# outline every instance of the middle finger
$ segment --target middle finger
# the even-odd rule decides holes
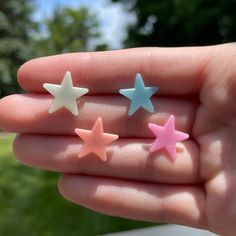
[[[79,116],[74,116],[67,110],[63,108],[49,115],[48,110],[53,98],[49,95],[33,95],[13,95],[3,98],[0,102],[0,122],[1,128],[7,131],[21,133],[35,133],[46,134],[69,135],[75,135],[74,130],[76,128],[91,129],[97,117],[102,117],[104,125],[104,132],[113,133],[123,137],[150,138],[154,136],[147,126],[149,122],[163,125],[171,113],[176,116],[176,129],[185,132],[190,133],[196,109],[196,103],[189,100],[158,97],[153,97],[152,101],[155,109],[154,113],[150,113],[140,108],[133,116],[128,116],[129,100],[120,96],[83,96],[78,103]]]

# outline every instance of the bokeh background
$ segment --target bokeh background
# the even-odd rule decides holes
[[[24,92],[18,87],[16,77],[17,71],[21,64],[32,58],[60,53],[80,51],[93,51],[145,46],[177,46],[208,45],[235,41],[236,35],[236,0],[102,0],[1,0],[0,5],[0,98],[10,94]],[[58,193],[57,186],[58,174],[26,167],[16,161],[12,152],[13,135],[0,131],[0,235],[13,236],[60,236],[97,235],[136,228],[146,227],[154,224],[105,216],[75,205],[63,199]]]

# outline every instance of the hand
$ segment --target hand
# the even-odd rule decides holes
[[[15,140],[14,149],[16,157],[24,164],[64,173],[59,182],[59,189],[62,195],[73,202],[106,214],[149,221],[175,223],[206,229],[224,235],[236,235],[236,229],[236,85],[236,44],[227,44],[218,46],[186,48],[145,48],[106,52],[82,53],[66,54],[32,60],[23,65],[19,70],[18,77],[20,86],[31,93],[26,95],[13,95],[3,98],[0,102],[0,127],[8,131],[20,133]],[[90,95],[82,97],[78,104],[80,114],[76,117],[66,110],[62,109],[52,114],[47,113],[53,98],[43,88],[43,82],[60,84],[66,70],[71,70],[75,85],[90,88]],[[165,151],[158,151],[151,155],[146,147],[155,140],[147,125],[150,122],[163,124],[171,113],[175,115],[177,130],[189,133],[191,138],[187,141],[181,143],[182,150],[178,151],[176,161],[171,161]],[[98,116],[103,118],[105,132],[119,135],[120,139],[112,143],[107,149],[108,161],[104,162],[93,154],[80,159],[77,157],[82,143],[74,132],[75,128],[91,129]],[[129,100],[117,93],[120,88],[133,87],[135,73],[142,73],[145,85],[161,87],[156,97],[152,97],[155,113],[149,113],[141,109],[129,118],[127,114]]]

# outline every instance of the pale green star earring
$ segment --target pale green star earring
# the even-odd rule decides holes
[[[72,114],[76,116],[79,114],[76,100],[82,96],[89,92],[89,89],[85,88],[74,87],[73,85],[71,73],[68,70],[65,74],[63,79],[60,85],[56,84],[44,83],[43,86],[50,94],[54,96],[54,99],[49,109],[49,113],[52,113],[63,107],[67,108]]]

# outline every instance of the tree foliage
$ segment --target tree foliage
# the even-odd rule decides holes
[[[91,14],[88,9],[83,7],[78,9],[66,8],[60,8],[56,9],[52,17],[51,17],[45,21],[46,32],[46,36],[45,36],[39,40],[40,52],[44,54],[55,54],[68,52],[83,51],[88,50],[90,41],[94,40],[100,36],[98,29],[99,27],[99,23],[95,15]]]
[[[196,45],[207,45],[235,41],[236,37],[236,1],[228,0],[148,0],[132,0],[128,1],[122,0],[112,0],[115,2],[122,2],[129,11],[133,11],[137,16],[137,22],[128,29],[129,32],[128,37],[125,43],[127,47],[136,46],[173,46]]]
[[[30,18],[32,11],[32,6],[30,0],[9,0],[5,1],[0,1],[0,97],[5,95],[11,93],[19,91],[16,79],[16,73],[20,65],[30,58],[34,57],[33,43],[31,35],[36,28],[36,24],[31,21]]]
[[[34,11],[34,4],[33,0],[9,0],[5,1],[0,1],[0,98],[8,94],[19,92],[20,90],[17,83],[16,77],[17,71],[22,64],[28,60],[35,57],[63,53],[73,51],[81,51],[88,50],[90,43],[96,40],[100,37],[99,28],[99,23],[95,15],[91,14],[87,8],[71,9],[73,8],[57,8],[52,16],[44,21],[36,23],[32,21],[32,14]],[[98,45],[95,49],[102,50],[107,48],[107,45],[102,45]]]

